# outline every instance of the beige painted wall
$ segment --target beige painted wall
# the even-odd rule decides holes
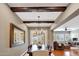
[[[0,4],[0,55],[14,55],[12,56],[17,55],[21,55],[27,48],[28,43],[27,45],[28,42],[28,38],[27,34],[28,36],[27,30],[28,32],[27,28],[17,16],[12,12],[11,11],[6,4]],[[9,42],[10,38],[9,40],[10,32],[10,23],[13,23],[24,30],[26,30],[26,43],[20,46],[15,47],[11,48],[9,48]]]

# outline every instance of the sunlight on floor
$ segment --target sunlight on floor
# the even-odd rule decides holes
[[[65,56],[70,56],[70,52],[68,51],[66,51],[64,52]]]

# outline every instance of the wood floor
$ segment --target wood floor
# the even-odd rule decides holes
[[[76,52],[79,51],[79,50],[53,50],[52,53],[53,56],[79,56],[79,54]]]
[[[52,51],[51,55],[54,56],[79,56],[79,49],[76,49],[72,50],[52,50],[51,53]],[[23,56],[29,56],[27,53]]]

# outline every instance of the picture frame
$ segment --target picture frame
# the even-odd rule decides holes
[[[11,23],[10,24],[10,48],[13,47],[15,47],[21,45],[25,43],[25,31],[15,25]]]

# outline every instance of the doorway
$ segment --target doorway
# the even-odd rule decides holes
[[[30,32],[29,30],[30,34],[30,44],[31,44],[35,45],[33,44],[37,45],[39,42],[43,45],[47,45],[48,41],[47,42],[48,38],[48,29],[46,28],[30,28]]]

